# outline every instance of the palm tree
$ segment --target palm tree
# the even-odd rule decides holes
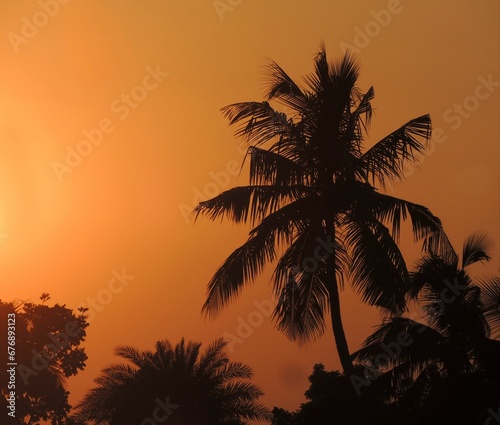
[[[399,314],[405,307],[405,293],[410,282],[405,262],[397,245],[401,220],[411,217],[415,239],[425,240],[425,246],[443,247],[446,240],[439,220],[427,208],[379,192],[375,186],[403,179],[405,161],[416,164],[431,134],[431,119],[427,114],[411,120],[367,150],[362,146],[372,115],[373,87],[363,94],[357,87],[358,65],[348,53],[337,63],[329,64],[323,47],[315,58],[315,71],[305,78],[305,87],[301,88],[274,61],[269,64],[267,76],[269,84],[266,101],[237,103],[221,109],[232,125],[238,124],[236,135],[244,137],[249,143],[250,173],[249,185],[231,189],[198,205],[193,212],[196,219],[202,214],[213,220],[225,218],[237,223],[248,222],[252,225],[248,240],[225,260],[208,284],[208,295],[202,311],[209,316],[214,316],[249,283],[254,281],[268,263],[276,262],[273,277],[274,291],[279,301],[273,314],[278,326],[292,340],[307,341],[324,333],[326,313],[330,313],[337,348],[343,369],[348,375],[353,368],[340,312],[339,290],[343,286],[346,273],[352,272],[352,284],[365,302]],[[290,116],[276,110],[269,104],[274,100],[291,110]]]
[[[99,385],[86,394],[84,399],[77,407],[76,419],[84,422],[89,421],[96,424],[117,425],[136,425],[145,422],[168,420],[168,424],[244,425],[246,420],[257,420],[268,419],[269,411],[256,401],[263,393],[259,388],[247,381],[253,374],[250,367],[240,363],[230,362],[224,351],[227,342],[220,339],[211,344],[202,355],[200,351],[201,344],[193,342],[185,343],[183,338],[174,348],[169,341],[158,341],[155,346],[155,352],[147,351],[142,352],[130,346],[118,347],[115,352],[120,357],[129,361],[133,365],[121,363],[106,367],[95,381]]]
[[[421,412],[431,411],[446,414],[451,423],[473,423],[474,416],[464,417],[463,405],[472,414],[476,411],[484,414],[490,406],[500,398],[500,341],[490,337],[500,331],[500,278],[474,279],[470,276],[468,269],[473,263],[490,260],[491,241],[486,235],[474,234],[465,241],[461,261],[456,253],[446,258],[431,252],[422,257],[411,276],[413,284],[409,293],[410,298],[419,300],[423,316],[421,322],[404,317],[397,317],[386,321],[366,340],[362,349],[355,353],[355,357],[362,362],[373,363],[374,359],[383,359],[382,367],[386,369],[376,381],[373,390],[386,394],[406,411]],[[439,424],[442,419],[435,418]]]

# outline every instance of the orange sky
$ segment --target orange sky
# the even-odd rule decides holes
[[[86,345],[89,358],[86,370],[68,381],[72,403],[79,401],[101,369],[115,360],[111,352],[116,345],[129,344],[149,350],[159,338],[177,342],[181,337],[208,342],[227,333],[236,335],[240,321],[257,312],[253,303],[269,299],[268,274],[239,298],[218,320],[209,323],[199,318],[207,281],[225,257],[245,239],[246,229],[204,221],[186,223],[180,209],[192,208],[195,195],[246,183],[246,175],[236,176],[231,167],[243,159],[229,126],[218,110],[231,102],[263,99],[262,68],[266,58],[273,58],[297,80],[311,71],[314,54],[323,40],[331,57],[341,55],[343,46],[353,46],[361,65],[360,88],[375,87],[374,116],[370,141],[374,142],[412,118],[430,112],[435,128],[442,128],[440,142],[417,170],[390,193],[426,205],[442,219],[456,247],[475,229],[490,232],[500,247],[499,210],[499,45],[499,5],[496,0],[472,1],[329,1],[199,0],[195,1],[67,0],[54,6],[54,0],[2,0],[0,7],[0,248],[0,299],[37,300],[41,292],[50,292],[53,301],[75,308],[100,294],[101,302],[89,328]],[[302,348],[286,340],[267,319],[231,352],[231,359],[248,363],[255,369],[255,381],[266,392],[265,403],[295,409],[302,400],[313,364],[322,361],[329,369],[339,367],[330,330],[321,340]],[[355,350],[377,322],[379,314],[345,294],[344,319],[351,350]],[[116,287],[111,299],[105,298],[114,269],[136,277],[125,287]],[[69,148],[88,153],[75,168],[62,168]],[[107,131],[97,147],[81,141],[98,127]],[[230,180],[220,174],[229,167]],[[498,254],[491,271],[499,265]]]

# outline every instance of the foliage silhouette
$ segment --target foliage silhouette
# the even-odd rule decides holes
[[[401,313],[405,307],[405,295],[410,281],[405,262],[397,244],[401,221],[409,217],[412,223],[414,238],[424,241],[424,247],[443,252],[448,244],[440,222],[427,208],[379,192],[375,186],[404,179],[405,161],[418,165],[418,159],[431,135],[431,122],[428,114],[412,119],[367,150],[363,145],[372,115],[373,87],[363,94],[357,86],[358,65],[348,53],[338,62],[328,63],[324,47],[316,55],[314,72],[305,78],[305,87],[299,87],[277,63],[271,62],[267,68],[268,88],[266,101],[238,103],[224,107],[222,111],[232,125],[237,125],[236,136],[243,136],[248,142],[250,180],[248,186],[236,187],[198,205],[193,212],[195,219],[203,215],[213,220],[226,218],[236,223],[249,222],[252,226],[248,240],[225,260],[208,284],[208,295],[202,311],[209,316],[215,316],[248,284],[254,281],[267,264],[276,262],[273,277],[274,291],[279,300],[274,312],[277,327],[293,340],[306,341],[321,335],[325,328],[325,314],[330,314],[337,348],[343,369],[348,373],[353,369],[340,312],[339,292],[348,273],[354,289],[367,304],[379,306],[393,313]],[[272,107],[270,101],[275,101],[292,111],[288,116]]]
[[[155,346],[155,351],[141,351],[129,346],[116,347],[116,354],[130,363],[114,364],[105,368],[95,382],[99,385],[88,392],[83,401],[77,406],[76,419],[97,424],[118,425],[137,425],[156,414],[172,425],[188,423],[194,425],[244,425],[246,420],[259,420],[269,418],[269,413],[266,408],[256,402],[263,393],[259,388],[247,381],[253,374],[250,368],[242,363],[230,362],[223,350],[227,343],[221,339],[214,341],[202,354],[200,350],[201,344],[193,342],[186,343],[183,338],[174,348],[169,341],[158,341]],[[164,405],[171,406],[159,411]]]
[[[11,390],[15,391],[16,404],[15,417],[7,417],[12,424],[35,424],[42,420],[49,421],[53,424],[62,424],[70,409],[68,398],[69,393],[66,389],[66,379],[84,369],[87,357],[84,350],[80,345],[84,341],[88,324],[82,310],[78,315],[63,305],[56,304],[52,306],[44,305],[51,298],[47,293],[41,296],[42,304],[28,303],[0,302],[0,336],[7,338],[8,314],[15,314],[15,353],[11,359],[6,347],[0,351],[0,362],[3,366],[0,371],[1,405],[3,415],[7,415],[7,400]],[[8,388],[7,364],[13,360],[17,363],[15,388]]]
[[[399,345],[393,356],[385,356],[390,367],[372,384],[372,390],[388,395],[386,401],[391,401],[409,413],[406,424],[484,424],[488,414],[488,408],[497,405],[500,398],[500,342],[492,337],[492,329],[498,333],[498,318],[500,314],[500,278],[474,279],[467,269],[476,262],[489,260],[492,243],[486,235],[474,234],[465,241],[461,262],[456,253],[446,259],[431,251],[421,259],[412,275],[413,284],[409,295],[421,303],[424,321],[420,322],[404,317],[398,317],[387,320],[366,340],[362,349],[355,353],[355,357],[362,362],[371,362],[383,353],[383,348],[395,344],[405,334],[410,344]]]
[[[316,364],[309,378],[310,386],[305,395],[308,401],[302,404],[296,412],[289,412],[280,408],[274,408],[271,425],[329,425],[333,423],[340,423],[344,425],[356,425],[368,423],[373,424],[393,424],[394,408],[385,404],[381,401],[364,395],[357,396],[350,390],[351,384],[347,376],[336,371],[327,372],[322,364]],[[355,365],[355,373],[363,373],[363,366]]]

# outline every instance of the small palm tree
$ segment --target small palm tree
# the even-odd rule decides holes
[[[409,296],[420,301],[423,313],[422,322],[403,317],[397,317],[386,321],[366,340],[362,349],[355,353],[355,357],[362,362],[374,363],[374,359],[380,359],[379,365],[385,370],[374,383],[373,390],[386,394],[388,398],[409,411],[419,412],[423,411],[444,412],[449,418],[453,417],[472,424],[472,419],[466,419],[462,406],[471,411],[475,410],[485,413],[490,404],[500,399],[500,341],[490,338],[500,330],[500,278],[473,279],[468,272],[469,265],[490,259],[491,241],[486,235],[474,234],[465,241],[461,263],[456,253],[446,258],[431,252],[423,257],[412,274],[412,285]]]
[[[425,207],[381,193],[375,186],[403,179],[405,162],[416,164],[431,134],[431,122],[428,114],[412,119],[367,150],[363,144],[372,115],[373,87],[363,94],[357,86],[358,66],[348,53],[337,63],[329,64],[323,48],[315,59],[315,72],[305,78],[305,88],[300,87],[273,61],[268,68],[269,88],[266,101],[237,103],[221,109],[232,125],[239,124],[236,136],[243,136],[249,143],[250,181],[248,186],[234,188],[198,205],[194,212],[195,218],[202,214],[213,220],[226,218],[236,223],[249,222],[253,226],[248,241],[235,251],[224,261],[208,284],[208,295],[202,311],[213,317],[249,283],[254,281],[268,263],[275,263],[274,290],[279,300],[274,313],[278,327],[291,339],[305,341],[320,336],[325,330],[325,315],[330,314],[337,348],[344,371],[349,374],[353,367],[341,319],[339,293],[348,272],[352,273],[352,285],[364,301],[398,314],[404,310],[409,278],[405,262],[397,245],[401,220],[411,218],[415,239],[424,240],[426,245],[443,248],[446,242],[440,221]],[[289,116],[274,109],[269,101],[277,101],[292,111]]]
[[[212,425],[244,425],[246,420],[263,420],[269,417],[269,411],[256,401],[263,393],[259,388],[245,380],[250,379],[253,373],[249,367],[240,363],[230,362],[224,351],[227,342],[220,339],[211,344],[202,355],[200,351],[201,344],[193,342],[185,343],[183,338],[174,348],[167,340],[156,342],[155,352],[147,351],[142,352],[130,346],[124,346],[116,348],[116,354],[133,364],[116,364],[106,367],[95,381],[99,385],[90,391],[77,407],[76,419],[97,424],[116,425],[139,425],[148,418],[160,417],[172,424]]]

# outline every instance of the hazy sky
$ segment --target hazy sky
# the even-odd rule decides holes
[[[499,4],[497,0],[398,1],[198,0],[193,1],[123,0],[2,0],[0,7],[0,299],[37,300],[42,291],[50,293],[53,301],[75,308],[85,303],[93,315],[85,346],[89,357],[85,371],[69,380],[72,404],[80,400],[102,368],[115,360],[112,348],[123,343],[150,350],[156,340],[167,338],[175,344],[181,337],[207,342],[228,334],[242,337],[238,344],[231,345],[231,359],[248,363],[255,370],[255,382],[265,391],[265,404],[297,409],[314,363],[323,362],[330,370],[339,367],[331,332],[304,348],[287,341],[255,305],[266,306],[271,294],[268,273],[244,293],[218,320],[209,322],[199,316],[209,278],[228,254],[245,240],[247,229],[203,220],[194,224],[185,220],[184,211],[193,208],[198,200],[247,181],[245,171],[238,175],[242,152],[219,108],[233,102],[263,99],[262,68],[268,57],[276,61],[297,80],[311,71],[314,56],[323,40],[330,58],[339,57],[347,47],[354,51],[361,65],[360,89],[375,88],[375,113],[367,146],[416,116],[430,112],[437,133],[432,148],[419,170],[408,170],[407,181],[388,192],[427,206],[441,218],[454,244],[460,249],[462,240],[475,230],[488,231],[500,247],[499,210],[499,45]],[[350,348],[354,351],[378,321],[378,312],[362,306],[351,293],[344,295],[343,313]],[[490,271],[499,266],[500,248]],[[254,325],[246,329],[240,323],[250,320]]]

